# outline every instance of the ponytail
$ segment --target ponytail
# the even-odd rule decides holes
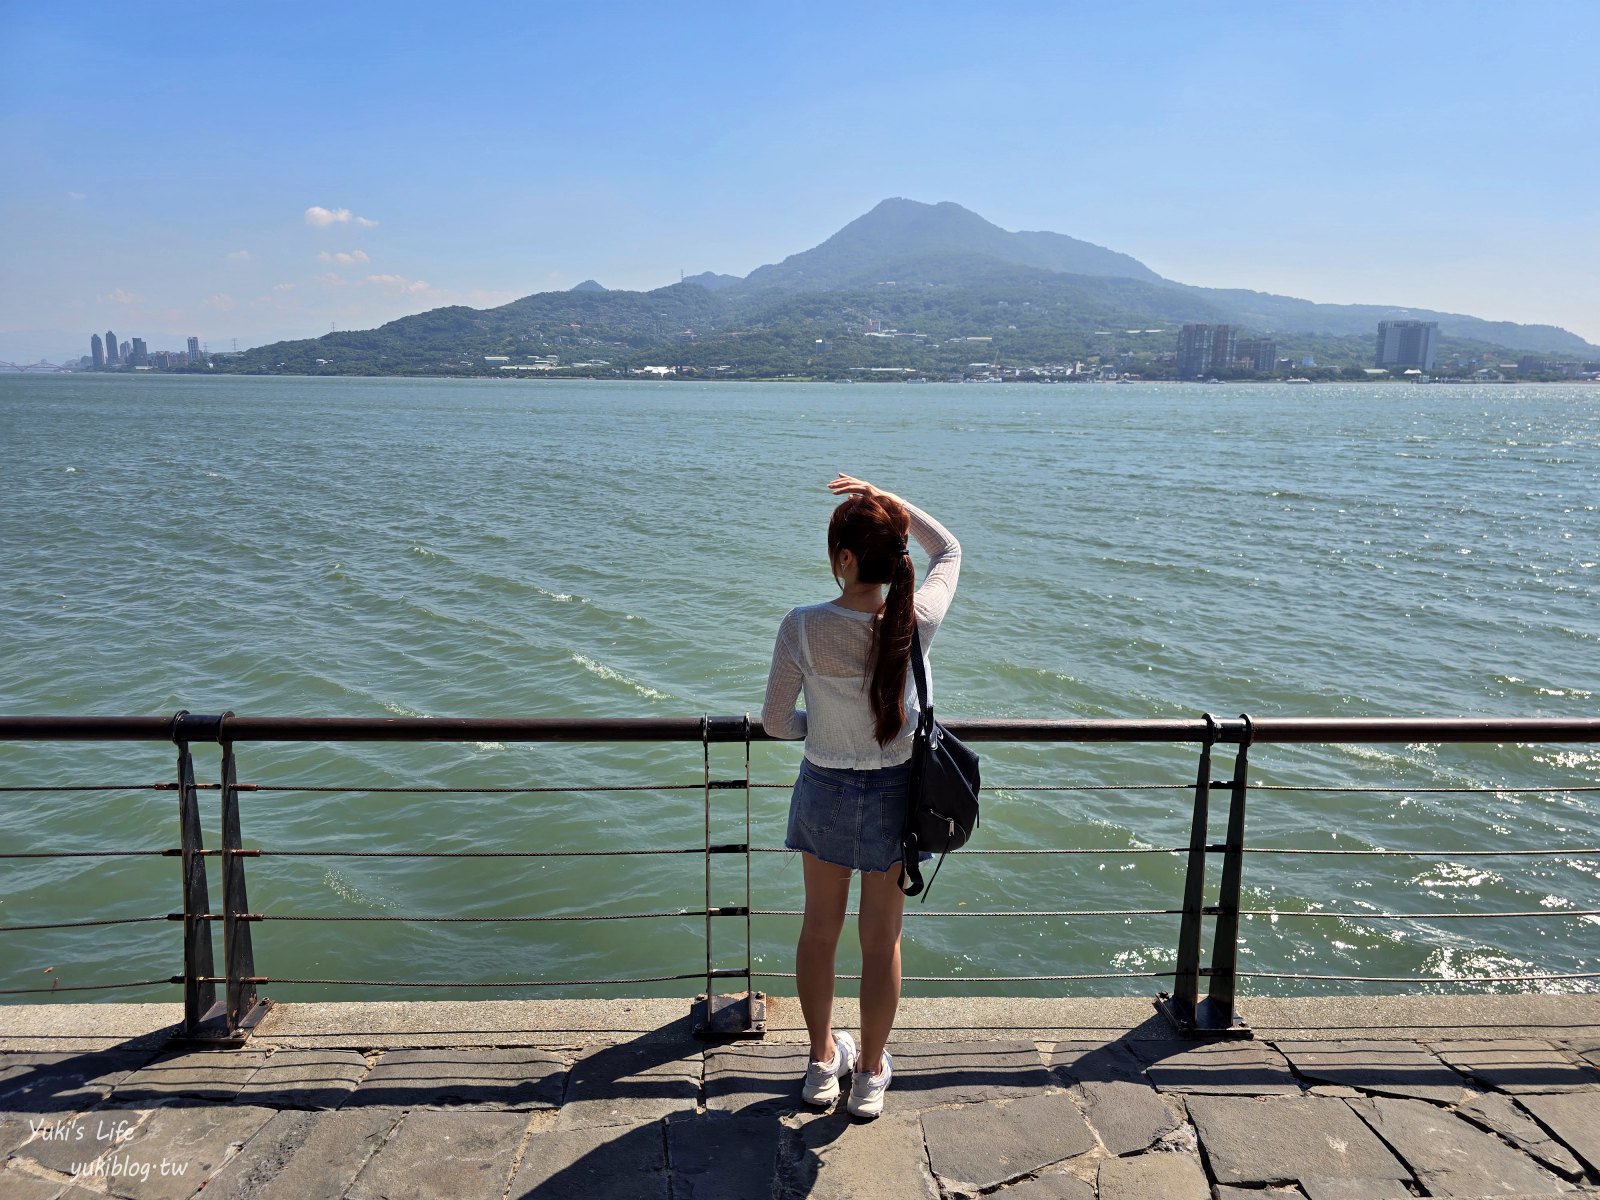
[[[904,690],[914,625],[915,572],[905,545],[910,523],[907,509],[893,497],[881,493],[849,498],[835,509],[828,530],[830,557],[836,559],[841,550],[850,549],[856,556],[861,582],[888,584],[883,610],[873,623],[866,668],[869,703],[873,718],[875,739],[881,747],[895,739],[905,722]]]
[[[891,574],[883,612],[874,624],[874,637],[869,658],[870,680],[869,695],[875,724],[874,735],[880,746],[887,745],[899,732],[905,721],[904,684],[910,654],[915,617],[914,608],[915,575],[909,553],[899,553]]]

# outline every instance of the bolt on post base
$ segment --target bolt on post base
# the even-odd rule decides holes
[[[1253,1039],[1253,1032],[1243,1018],[1230,1005],[1225,1008],[1209,996],[1193,1006],[1162,991],[1155,1003],[1157,1009],[1181,1036],[1199,1039]]]
[[[761,1039],[766,1033],[766,1012],[765,993],[749,992],[733,995],[716,995],[709,998],[704,994],[699,995],[692,1006],[693,1033],[696,1038],[703,1040],[742,1039]]]

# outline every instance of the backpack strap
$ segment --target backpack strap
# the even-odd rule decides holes
[[[932,718],[931,707],[928,702],[928,689],[919,629],[914,618],[911,652],[912,667],[919,701],[919,717],[913,740],[912,771],[908,782],[907,805],[902,836],[902,873],[900,884],[903,895],[916,897],[925,891],[919,859],[920,846],[916,838],[913,819],[921,784],[917,746],[926,740]]]

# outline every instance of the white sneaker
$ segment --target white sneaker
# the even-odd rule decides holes
[[[892,1077],[892,1058],[886,1049],[883,1053],[883,1068],[881,1073],[875,1074],[857,1071],[853,1073],[852,1084],[847,1106],[850,1113],[858,1117],[877,1117],[882,1111],[884,1094]]]
[[[840,1094],[839,1077],[851,1069],[857,1053],[855,1044],[850,1034],[842,1031],[834,1031],[834,1059],[829,1063],[809,1062],[802,1090],[802,1098],[809,1104],[825,1107],[833,1103]]]

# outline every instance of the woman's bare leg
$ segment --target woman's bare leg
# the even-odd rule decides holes
[[[801,852],[804,868],[805,912],[796,953],[797,991],[809,1034],[811,1060],[828,1063],[834,1055],[831,1019],[835,989],[835,957],[848,903],[851,869],[823,862],[808,852]]]
[[[897,862],[888,872],[863,872],[858,927],[862,956],[862,976],[860,994],[861,1022],[860,1070],[875,1072],[882,1070],[882,1054],[894,1022],[901,990],[901,964],[900,943],[904,898],[899,883],[901,867]]]

